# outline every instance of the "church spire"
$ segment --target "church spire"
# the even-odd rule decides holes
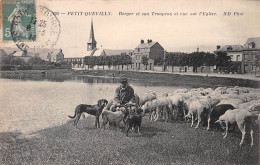
[[[94,30],[93,25],[93,21],[91,18],[91,24],[90,35],[89,40],[87,44],[87,50],[90,51],[91,51],[96,48],[96,45],[97,43],[94,37]]]

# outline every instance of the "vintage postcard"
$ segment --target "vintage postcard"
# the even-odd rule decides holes
[[[164,0],[123,0],[0,0],[0,164],[162,164],[259,164],[260,86],[260,0]]]

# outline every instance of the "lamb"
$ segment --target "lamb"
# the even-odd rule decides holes
[[[254,132],[253,131],[252,125],[253,127],[253,122],[254,116],[257,116],[259,112],[258,111],[250,112],[248,110],[244,109],[236,109],[232,110],[228,110],[221,116],[220,116],[218,121],[215,122],[219,122],[222,127],[224,122],[226,126],[226,131],[225,131],[223,139],[227,137],[228,131],[228,125],[236,122],[242,134],[242,138],[240,144],[241,147],[243,145],[246,132],[250,130],[251,139],[251,148],[254,144],[253,135]],[[247,130],[248,128],[249,130]],[[256,112],[258,113],[255,113]]]

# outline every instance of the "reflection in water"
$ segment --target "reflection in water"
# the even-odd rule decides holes
[[[103,99],[111,100],[114,96],[115,87],[119,86],[119,79],[114,77],[108,78],[81,76],[74,76],[71,74],[57,75],[53,74],[49,74],[44,76],[40,75],[27,76],[9,75],[2,75],[2,80],[0,77],[0,102],[1,106],[0,117],[0,132],[20,130],[23,133],[28,133],[56,125],[59,125],[65,123],[69,120],[68,115],[73,115],[75,107],[79,104],[88,104],[92,105],[96,104],[99,99]],[[150,91],[154,91],[158,94],[169,92],[173,92],[179,88],[185,88],[189,89],[193,87],[189,85],[159,82],[153,82],[129,79],[129,82],[137,94],[138,94]]]

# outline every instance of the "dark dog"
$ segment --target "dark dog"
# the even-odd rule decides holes
[[[100,99],[96,105],[92,105],[82,104],[78,105],[75,109],[75,113],[74,116],[69,116],[67,117],[74,118],[76,117],[75,121],[74,119],[74,124],[76,127],[77,129],[77,124],[79,120],[82,113],[85,112],[91,115],[94,115],[96,117],[95,126],[99,128],[100,128],[99,117],[101,113],[104,108],[108,103],[109,102],[105,99],[101,99],[101,101]]]
[[[142,119],[143,116],[142,115],[143,110],[139,108],[138,108],[136,109],[132,112],[130,110],[129,114],[126,119],[126,135],[127,137],[129,132],[133,127],[137,133],[140,134],[142,133],[140,131]]]

